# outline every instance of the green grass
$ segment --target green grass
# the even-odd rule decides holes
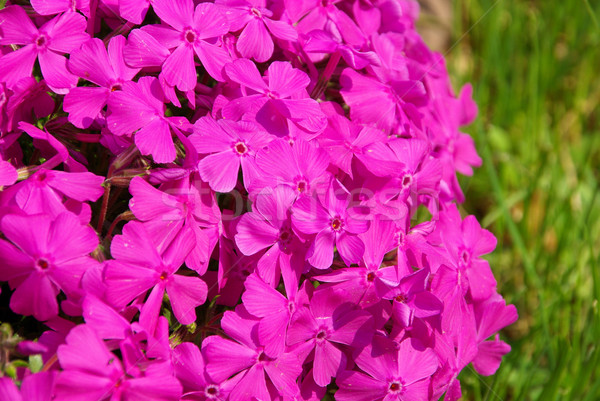
[[[500,334],[513,348],[493,377],[480,377],[468,367],[461,376],[464,400],[600,400],[600,322],[598,302],[600,295],[600,137],[600,2],[593,0],[454,0],[453,47],[446,56],[455,87],[471,81],[480,113],[475,123],[466,129],[475,139],[484,165],[472,176],[461,180],[467,200],[463,206],[465,213],[474,214],[498,237],[498,248],[489,258],[501,292],[507,301],[517,306],[521,319]]]

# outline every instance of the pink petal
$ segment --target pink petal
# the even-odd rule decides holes
[[[206,301],[207,293],[207,287],[204,281],[197,277],[188,277],[175,274],[171,276],[167,285],[167,293],[169,296],[173,310],[175,316],[180,323],[185,325],[193,323],[196,319],[195,308]]]
[[[0,271],[0,281],[8,281],[30,273],[30,272],[34,270],[34,258],[20,251],[11,244],[4,240],[0,240],[0,263],[3,267]]]
[[[149,8],[149,2],[136,0],[119,0],[118,4],[119,6],[119,14],[127,20],[136,24],[141,24]]]
[[[149,333],[155,332],[165,291],[164,281],[153,287],[149,295],[142,306],[140,311],[139,322],[142,327]]]
[[[387,394],[388,384],[384,382],[374,379],[362,373],[353,371],[348,371],[340,374],[336,380],[336,384],[340,387],[336,394],[336,399],[340,401],[368,401],[379,400]]]
[[[155,188],[147,182],[142,177],[134,177],[130,183],[129,190],[133,197],[129,203],[129,207],[136,217],[142,221],[146,221],[161,218],[166,225],[168,221],[180,220],[184,218],[180,207],[182,206],[178,199],[174,196]]]
[[[493,341],[485,341],[478,346],[478,352],[476,357],[472,362],[475,369],[480,375],[489,376],[495,374],[500,365],[503,356],[512,350],[509,345],[497,339]]]
[[[304,233],[311,234],[318,233],[329,228],[330,226],[330,217],[327,211],[316,198],[306,196],[299,199],[294,205],[292,209],[292,221],[295,228]]]
[[[123,234],[114,237],[111,244],[111,253],[114,258],[119,260],[138,264],[152,268],[162,265],[162,260],[153,244],[147,231],[142,223],[136,221],[132,221],[123,226]]]
[[[169,125],[163,118],[155,118],[142,128],[135,134],[135,144],[143,155],[151,155],[156,163],[168,163],[174,161],[176,157],[176,151]]]
[[[109,87],[111,81],[117,78],[111,66],[106,49],[101,39],[93,38],[86,42],[78,49],[73,51],[70,56],[68,64],[69,70],[73,73],[83,78],[100,86]]]
[[[288,329],[287,344],[292,345],[302,342],[304,342],[314,337],[316,332],[318,331],[319,325],[308,308],[302,307],[296,311],[292,317],[290,325]]]
[[[246,347],[235,342],[218,337],[214,337],[212,341],[203,349],[207,362],[206,369],[211,378],[217,382],[220,382],[227,379],[234,374],[250,367],[256,362],[256,352]]]
[[[86,322],[101,338],[108,339],[123,339],[131,328],[129,322],[112,308],[92,295],[87,295],[83,302],[83,316]]]
[[[179,31],[183,31],[185,27],[192,26],[193,6],[193,0],[187,0],[174,1],[168,0],[154,0],[152,4],[154,10],[160,19],[174,28]]]
[[[74,172],[53,171],[47,172],[48,176],[47,180],[49,186],[58,191],[71,198],[81,202],[86,201],[96,201],[104,192],[102,185],[104,181],[104,177],[87,172],[76,173]]]
[[[75,214],[66,212],[59,215],[54,221],[48,233],[48,251],[52,254],[53,258],[56,262],[65,261],[81,256],[86,255],[93,251],[99,245],[98,237],[95,231],[89,226],[83,226]]]
[[[23,8],[19,6],[13,5],[14,6],[9,6],[0,11],[0,25],[2,28],[2,35],[0,38],[0,45],[9,45],[13,44],[18,45],[25,45],[31,43],[38,34],[38,30],[32,22]]]
[[[230,25],[226,16],[220,8],[211,3],[199,3],[194,12],[194,27],[198,32],[198,39],[207,39],[222,36],[229,32]]]
[[[14,166],[10,163],[6,161],[0,159],[0,186],[7,186],[11,185],[16,182],[18,178],[18,174]]]
[[[45,215],[33,215],[29,216],[17,215],[9,215],[4,216],[0,221],[0,227],[5,236],[27,254],[36,257],[48,252],[47,244],[51,221],[49,217]]]
[[[175,400],[180,399],[182,392],[181,385],[177,379],[165,372],[165,374],[135,378],[127,381],[128,386],[125,398],[128,401],[156,401]]]
[[[139,71],[139,68],[132,68],[125,63],[123,52],[127,42],[124,36],[119,35],[112,38],[111,39],[108,45],[108,56],[112,69],[117,77],[127,81],[132,79]]]
[[[104,276],[107,283],[106,297],[112,305],[118,308],[124,308],[129,302],[156,284],[156,271],[149,269],[120,263],[115,261],[112,261],[106,265]]]
[[[10,302],[10,308],[16,313],[23,315],[33,315],[38,321],[44,321],[58,315],[58,306],[56,298],[59,292],[55,285],[53,284],[45,273],[35,271],[30,274],[13,293]]]
[[[371,314],[365,311],[347,312],[341,318],[334,321],[334,325],[335,331],[329,336],[328,340],[343,344],[355,346],[359,344],[365,345],[370,342],[374,329]]]
[[[265,344],[265,351],[270,357],[275,357],[281,354],[285,348],[286,334],[289,321],[289,313],[286,311],[281,311],[265,317],[259,322],[258,329],[258,336],[260,343]]]
[[[398,370],[400,376],[405,382],[407,386],[415,382],[431,376],[438,369],[438,359],[432,349],[426,348],[419,344],[417,349],[413,344],[419,343],[417,341],[409,339],[401,342],[399,347]]]
[[[219,81],[223,82],[226,80],[223,75],[223,69],[226,64],[232,60],[229,54],[224,48],[202,41],[197,41],[194,45],[194,49],[202,64],[210,76]]]
[[[112,379],[105,377],[100,374],[92,374],[85,372],[74,370],[59,374],[54,390],[55,394],[53,401],[83,401],[100,400],[111,394],[115,383]]]
[[[288,23],[284,21],[279,21],[273,20],[269,18],[263,18],[263,21],[273,36],[283,40],[294,41],[298,39],[298,34],[294,27]]]
[[[89,35],[85,32],[87,25],[85,17],[78,13],[71,12],[60,15],[48,33],[51,39],[48,43],[48,48],[61,53],[69,53],[75,49],[79,48],[81,44],[89,39]],[[44,30],[45,25],[39,30]]]
[[[262,20],[255,18],[253,18],[246,26],[240,35],[236,44],[236,47],[242,56],[248,58],[252,58],[261,63],[267,61],[271,56],[273,52],[273,42]]]
[[[252,274],[246,278],[245,284],[246,290],[242,296],[243,304],[251,314],[257,317],[264,317],[278,313],[282,311],[286,311],[288,302],[284,296],[273,288],[268,285],[255,274]]]
[[[231,191],[235,186],[237,182],[238,173],[240,166],[239,157],[230,150],[226,150],[226,151],[210,155],[201,160],[199,164],[199,169],[202,179],[207,182],[214,191],[223,193]]]
[[[244,255],[252,255],[263,249],[273,245],[279,239],[279,230],[274,227],[256,213],[245,213],[242,217],[237,226],[237,233],[235,236],[236,243]]]
[[[337,236],[336,243],[337,248],[340,255],[344,261],[347,266],[357,263],[362,259],[365,248],[363,241],[356,235],[352,235],[345,232],[342,232]]]
[[[259,365],[256,365],[251,367],[230,394],[229,399],[231,401],[245,401],[254,399],[263,400],[271,400],[266,384],[263,367]]]
[[[167,83],[172,86],[177,86],[178,89],[185,91],[193,90],[195,88],[197,79],[194,63],[194,52],[192,47],[186,44],[182,44],[167,58],[163,65],[162,72]]]
[[[27,45],[16,51],[10,52],[0,57],[0,80],[6,82],[7,86],[12,87],[21,79],[31,75],[34,63],[37,57],[37,52],[34,45]]]
[[[312,246],[313,253],[308,260],[313,266],[319,269],[326,269],[330,267],[333,261],[333,251],[335,235],[333,231],[329,230],[323,230],[317,234],[317,235]]]
[[[38,14],[43,15],[55,15],[60,13],[65,12],[70,10],[71,5],[69,0],[31,0],[31,5]]]
[[[157,66],[161,66],[166,59],[171,54],[169,50],[151,35],[147,32],[139,29],[135,29],[128,36],[127,44],[123,50],[123,58],[127,65],[134,67]]]
[[[41,371],[41,372],[27,376],[23,380],[21,386],[21,393],[23,397],[23,400],[32,401],[47,401],[52,399],[54,385],[58,372],[54,371]],[[2,398],[0,392],[0,399],[13,400],[12,398]]]
[[[267,91],[267,86],[254,63],[247,59],[238,59],[225,66],[225,72],[230,79],[242,85],[252,89],[258,92],[263,93]]]
[[[68,114],[69,122],[79,128],[86,128],[90,127],[96,118],[99,117],[100,113],[106,104],[108,100],[110,93],[109,89],[100,87],[77,87],[71,89],[64,99],[63,108]]]
[[[78,79],[78,77],[68,71],[67,66],[67,59],[63,56],[58,55],[52,51],[46,51],[38,53],[39,62],[42,74],[49,87],[58,93],[65,93],[72,87],[76,86]]]
[[[282,99],[287,98],[305,89],[310,84],[310,79],[307,74],[300,70],[293,68],[289,62],[274,61],[268,68],[267,73],[269,84],[269,89],[276,92]]]
[[[317,344],[315,348],[315,356],[313,372],[313,376],[316,384],[323,387],[327,386],[331,382],[331,378],[336,376],[338,371],[345,367],[346,359],[341,350],[336,347],[328,341],[324,341],[320,344]]]
[[[128,135],[143,127],[149,120],[156,118],[157,111],[144,101],[141,85],[130,82],[126,82],[123,86],[123,91],[112,92],[108,102],[107,127],[116,135]]]

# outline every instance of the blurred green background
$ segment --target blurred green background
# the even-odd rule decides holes
[[[469,367],[461,375],[464,400],[600,400],[600,324],[598,300],[600,296],[600,199],[598,184],[600,177],[600,0],[423,0],[423,13],[419,24],[427,33],[426,40],[445,55],[455,89],[471,81],[480,112],[477,121],[465,129],[475,140],[484,165],[472,176],[461,179],[467,200],[462,206],[464,213],[473,214],[498,237],[498,248],[489,258],[501,292],[507,301],[517,306],[521,319],[500,334],[512,347],[495,376],[480,377]]]

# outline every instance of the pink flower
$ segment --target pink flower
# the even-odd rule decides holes
[[[86,19],[78,13],[68,13],[62,14],[49,21],[38,29],[31,21],[24,10],[18,6],[9,6],[0,11],[0,23],[2,34],[0,40],[0,45],[22,45],[20,49],[0,57],[0,80],[7,83],[9,87],[13,86],[22,78],[31,76],[34,62],[38,58],[43,77],[54,92],[64,94],[77,83],[77,77],[67,70],[67,60],[63,55],[77,48],[90,37],[86,32]]]
[[[269,32],[277,38],[289,41],[294,41],[299,37],[296,31],[288,22],[273,19],[273,12],[266,8],[266,0],[217,0],[215,4],[221,6],[225,12],[231,25],[230,31],[241,31],[235,46],[242,56],[246,58],[252,58],[261,63],[270,59],[274,48],[273,41]]]
[[[347,266],[358,262],[362,256],[365,248],[363,241],[357,235],[364,232],[369,228],[369,221],[360,215],[366,211],[360,207],[349,208],[350,194],[335,178],[331,182],[327,192],[318,198],[302,197],[294,205],[292,209],[292,221],[296,229],[304,234],[317,234],[309,252],[311,256],[307,259],[313,266],[319,269],[325,269],[331,266],[333,259],[333,249],[335,245]]]
[[[46,215],[21,216],[12,214],[4,216],[0,222],[0,228],[9,241],[0,240],[0,263],[4,266],[0,271],[0,280],[7,281],[15,291],[11,297],[10,306],[13,311],[25,315],[32,315],[37,319],[43,321],[58,315],[58,306],[56,297],[61,290],[70,298],[79,296],[79,282],[84,272],[97,261],[87,256],[98,246],[98,239],[94,231],[88,226],[83,226],[73,214],[64,211],[54,219]]]

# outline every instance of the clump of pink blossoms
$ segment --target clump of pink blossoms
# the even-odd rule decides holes
[[[13,378],[0,379],[0,399],[46,401],[321,400],[327,392],[339,401],[459,400],[461,393],[458,375],[470,362],[481,375],[493,375],[510,347],[497,332],[517,320],[516,308],[502,300],[489,263],[482,257],[495,249],[497,239],[472,216],[461,217],[456,204],[465,200],[456,177],[482,164],[471,138],[459,130],[478,113],[468,85],[455,96],[441,55],[429,50],[414,28],[419,6],[414,0],[97,0],[59,1],[35,0],[28,6],[10,0],[0,12],[0,264],[1,296],[13,327],[26,323],[30,340],[8,349]],[[16,363],[22,356],[40,354],[43,367]],[[427,208],[432,219],[416,224],[417,209]]]

